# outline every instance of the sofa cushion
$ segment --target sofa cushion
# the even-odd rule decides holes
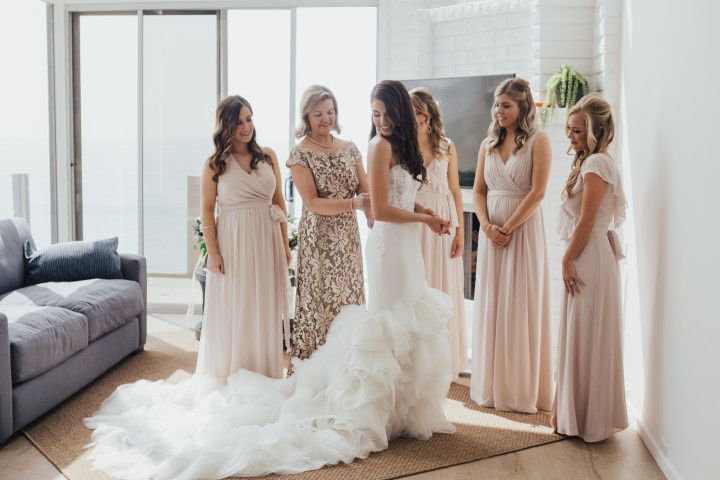
[[[25,270],[23,258],[23,247],[27,240],[32,244],[32,239],[28,225],[23,219],[17,218],[0,220],[0,294],[22,287],[24,283]]]
[[[8,319],[8,326],[11,360],[11,374],[13,383],[19,383],[45,372],[86,347],[88,343],[88,321],[84,315],[57,307],[16,306],[2,305],[0,310]]]
[[[6,294],[0,297],[0,309],[5,305],[44,306],[52,306],[64,308],[82,314],[87,318],[89,339],[90,342],[141,314],[143,307],[143,299],[139,284],[129,280],[117,280],[94,279],[71,282],[51,282],[25,287]]]
[[[122,279],[120,257],[117,252],[118,238],[114,237],[109,239],[93,241],[76,241],[53,244],[38,250],[34,248],[31,242],[25,242],[24,249],[26,280],[27,284],[39,284],[49,282],[60,282],[99,278],[104,279]]]

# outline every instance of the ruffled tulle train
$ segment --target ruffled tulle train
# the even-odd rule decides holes
[[[295,374],[290,378],[277,380],[243,370],[229,377],[226,384],[210,376],[196,376],[176,384],[142,381],[120,387],[86,423],[93,431],[90,457],[95,467],[123,479],[217,479],[229,476],[258,476],[270,473],[293,473],[321,468],[326,465],[352,461],[387,448],[389,439],[404,435],[425,440],[435,433],[453,433],[454,427],[445,417],[443,406],[451,380],[447,325],[452,308],[449,298],[437,290],[426,289],[415,304],[396,302],[389,308],[371,315],[361,306],[346,307],[334,321],[325,344],[309,359],[295,363]]]

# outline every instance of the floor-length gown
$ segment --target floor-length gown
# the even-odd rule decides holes
[[[424,224],[419,224],[421,249],[425,268],[425,276],[428,286],[446,292],[453,301],[453,314],[448,324],[452,361],[451,371],[455,377],[468,367],[467,347],[464,320],[464,270],[462,257],[451,259],[451,250],[459,222],[455,201],[449,186],[448,175],[449,162],[448,153],[451,143],[450,139],[442,139],[440,145],[440,155],[427,165],[427,183],[422,186],[417,195],[417,202],[427,208],[431,209],[440,217],[451,220],[450,235],[438,235]]]
[[[538,410],[550,410],[553,398],[550,277],[542,210],[538,208],[527,220],[512,233],[511,239],[505,248],[496,248],[482,233],[478,241],[471,376],[471,397],[480,405],[501,410],[534,413]],[[484,173],[487,186],[487,210],[491,224],[502,225],[513,214],[532,187],[532,153],[536,133],[530,136],[522,147],[503,162],[496,148],[486,155]]]
[[[218,250],[224,261],[225,274],[207,273],[204,316],[196,372],[204,374],[211,374],[223,380],[242,368],[276,378],[283,377],[283,358],[282,341],[283,321],[287,322],[288,270],[280,222],[286,221],[284,213],[277,205],[272,204],[276,181],[272,166],[262,161],[249,174],[231,156],[227,161],[226,171],[219,177],[217,187],[217,200],[219,215],[217,221],[217,234]]]
[[[281,381],[243,370],[229,377],[227,385],[218,387],[209,376],[197,376],[173,386],[165,382],[142,381],[119,387],[95,415],[85,421],[93,431],[91,459],[96,467],[124,479],[216,479],[234,475],[247,476],[305,471],[340,462],[348,462],[386,448],[389,440],[402,434],[425,440],[435,432],[453,433],[454,427],[444,415],[443,406],[451,380],[447,324],[452,305],[446,294],[426,287],[416,225],[375,222],[366,247],[370,296],[367,310],[362,306],[350,306],[342,310],[331,326],[326,343],[307,360],[295,360],[295,375]],[[389,201],[393,206],[412,211],[418,183],[399,165],[390,170]]]
[[[325,343],[329,327],[341,309],[347,305],[365,304],[362,252],[357,217],[354,211],[330,215],[323,215],[312,212],[304,204],[298,228],[299,234],[292,356],[304,359],[310,357],[317,347]],[[286,165],[290,167],[297,165],[310,169],[319,198],[336,199],[350,199],[355,196],[360,184],[356,166],[362,155],[353,142],[348,142],[336,150],[329,152],[320,152],[299,144],[292,149]]]
[[[625,220],[625,197],[619,172],[612,158],[603,153],[590,155],[584,162],[571,198],[565,195],[559,218],[558,229],[561,239],[569,241],[580,216],[584,178],[587,173],[595,173],[608,183],[595,220],[588,242],[574,263],[578,277],[585,283],[576,296],[564,295],[558,346],[557,392],[552,411],[552,423],[559,433],[581,437],[588,442],[600,441],[628,426],[622,354],[622,318],[620,273],[618,262],[623,256],[616,230]]]

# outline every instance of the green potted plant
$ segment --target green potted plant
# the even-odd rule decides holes
[[[564,64],[557,73],[551,76],[546,85],[546,98],[538,112],[540,124],[544,126],[550,121],[554,113],[556,107],[569,109],[573,106],[585,95],[589,92],[589,88],[588,83],[584,76],[568,65]]]

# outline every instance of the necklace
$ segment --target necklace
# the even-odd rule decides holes
[[[308,134],[307,137],[310,141],[319,146],[325,148],[331,148],[334,144],[335,137],[331,135],[331,139],[332,139],[329,145],[326,145],[321,143],[317,141],[312,138],[311,134]]]

